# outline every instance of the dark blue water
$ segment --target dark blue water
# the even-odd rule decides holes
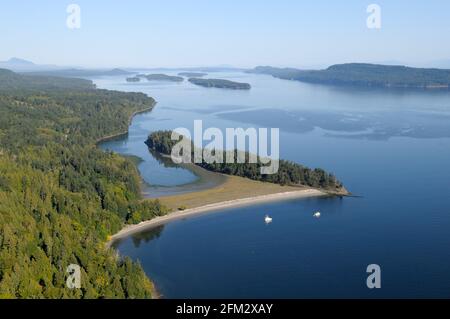
[[[189,183],[196,179],[195,175],[183,169],[163,166],[150,155],[143,142],[150,131],[192,126],[194,119],[204,119],[204,126],[231,127],[281,127],[281,156],[314,167],[322,167],[335,173],[352,192],[363,197],[342,199],[327,198],[268,203],[222,211],[175,222],[123,240],[116,245],[121,254],[140,260],[147,274],[153,279],[164,296],[169,298],[224,297],[268,298],[361,297],[450,297],[450,168],[450,93],[444,92],[362,90],[319,86],[280,80],[265,76],[232,73],[213,76],[249,82],[253,85],[250,93],[195,87],[189,84],[155,83],[127,84],[120,78],[95,79],[98,85],[105,88],[144,92],[158,99],[158,105],[153,112],[137,116],[133,122],[128,138],[105,146],[122,153],[137,155],[143,159],[139,169],[149,184],[170,186]],[[370,264],[380,264],[382,272],[382,289],[369,290],[366,285],[366,267]],[[265,226],[263,218],[267,213],[273,217],[273,223]],[[323,213],[320,219],[313,218],[312,213],[318,210]]]

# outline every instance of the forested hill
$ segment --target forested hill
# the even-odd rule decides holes
[[[26,88],[27,91],[52,90],[59,90],[64,89],[79,90],[94,89],[95,87],[91,81],[80,79],[75,79],[54,77],[37,75],[33,76],[29,75],[18,74],[6,69],[0,69],[0,92],[4,92],[6,91],[10,93],[15,90],[23,90]]]
[[[294,80],[313,83],[340,85],[350,85],[372,87],[416,88],[427,89],[434,88],[449,89],[450,85],[450,70],[442,69],[415,68],[403,66],[397,66],[357,63],[344,64],[334,65],[324,70],[301,70],[289,68],[258,67],[247,72],[253,73],[268,74],[281,79]]]
[[[279,160],[279,169],[277,173],[268,175],[262,175],[260,168],[267,165],[262,162],[258,155],[255,163],[249,163],[249,153],[244,153],[246,163],[237,163],[238,151],[227,151],[233,153],[234,163],[226,163],[227,154],[223,151],[223,156],[222,163],[208,163],[203,160],[203,163],[194,163],[207,170],[220,173],[248,178],[254,180],[284,185],[297,186],[304,186],[323,189],[331,193],[336,193],[342,195],[348,195],[348,194],[341,182],[336,179],[334,175],[324,171],[323,169],[311,169],[299,164],[284,160]],[[172,131],[158,131],[150,134],[146,142],[147,146],[151,149],[166,155],[170,155],[177,142],[171,139]],[[191,149],[194,153],[194,146],[191,142]],[[192,160],[195,154],[191,154]]]
[[[106,153],[95,147],[95,141],[102,137],[127,130],[129,118],[133,113],[154,107],[154,100],[141,93],[125,93],[95,89],[90,81],[19,75],[0,69],[0,298],[141,298],[150,297],[151,285],[140,266],[127,259],[119,260],[114,252],[106,249],[104,244],[109,235],[116,232],[127,223],[136,223],[165,213],[165,209],[157,202],[141,202],[139,193],[139,177],[135,167],[130,161],[112,153]],[[66,287],[66,268],[71,264],[78,264],[82,270],[82,288],[71,290]]]

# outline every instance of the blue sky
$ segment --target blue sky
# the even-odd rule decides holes
[[[2,0],[0,8],[0,37],[1,41],[0,60],[6,60],[13,56],[28,59],[41,64],[75,65],[90,67],[151,67],[227,65],[246,67],[261,65],[304,67],[313,67],[345,62],[400,62],[412,65],[426,64],[433,61],[450,60],[450,0],[411,1],[403,0],[319,0],[311,1],[289,0],[176,0],[118,1],[96,0],[38,0]],[[366,25],[366,7],[372,3],[379,4],[382,10],[382,28],[378,30],[368,29]],[[71,30],[66,27],[66,8],[71,2],[81,6],[81,29]]]

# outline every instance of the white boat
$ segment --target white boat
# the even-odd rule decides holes
[[[315,212],[313,216],[317,218],[320,218],[321,216],[321,214],[318,210],[316,213]]]
[[[273,219],[268,215],[266,215],[265,218],[266,219],[264,219],[266,224],[270,224],[271,223]]]

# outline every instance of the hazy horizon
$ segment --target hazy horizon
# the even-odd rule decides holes
[[[395,1],[379,0],[351,0],[341,4],[334,1],[321,0],[310,3],[289,0],[264,3],[255,1],[219,3],[203,0],[187,2],[181,0],[123,3],[81,0],[56,4],[48,0],[33,3],[16,1],[4,3],[0,23],[3,45],[0,54],[0,61],[5,61],[12,57],[16,57],[32,61],[37,64],[49,64],[90,68],[103,68],[120,67],[125,68],[202,67],[228,65],[240,68],[249,68],[259,65],[268,65],[280,67],[321,68],[337,63],[358,62],[423,66],[450,67],[450,45],[443,37],[450,29],[450,2],[442,0],[433,0],[426,3],[414,3],[404,0]],[[381,29],[369,29],[365,23],[368,17],[367,8],[373,2],[381,7]],[[68,29],[66,22],[69,15],[66,10],[70,2],[80,6],[80,29]]]

